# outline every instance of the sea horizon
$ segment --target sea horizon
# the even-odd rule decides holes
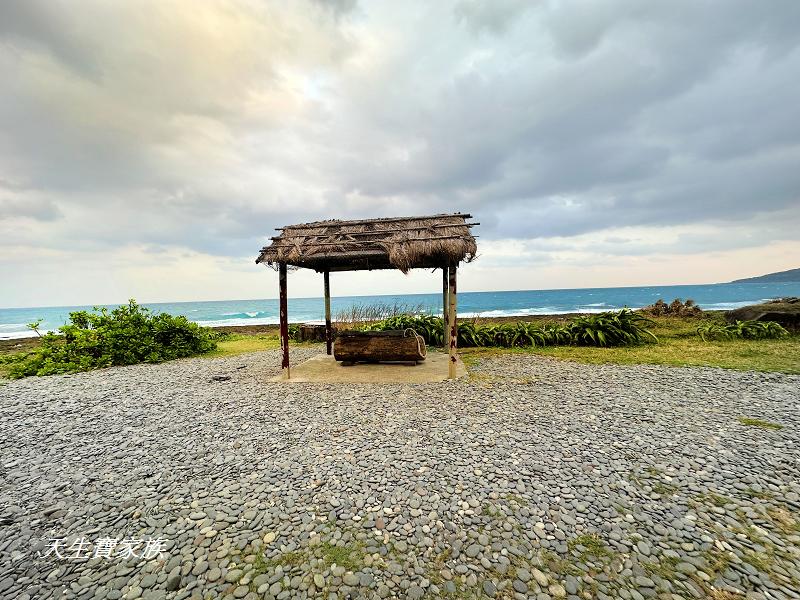
[[[596,313],[625,308],[642,308],[661,298],[668,302],[676,298],[692,299],[704,310],[728,310],[785,296],[800,296],[800,282],[760,283],[734,283],[577,288],[465,292],[459,292],[459,316],[464,318],[517,316],[577,313]],[[140,303],[153,311],[185,316],[198,324],[211,327],[274,324],[278,322],[278,300],[274,298],[190,301]],[[0,339],[12,339],[36,336],[26,324],[42,319],[40,332],[55,330],[67,321],[70,311],[91,310],[94,306],[112,308],[123,303],[113,304],[49,306],[13,308],[0,308]],[[397,305],[433,314],[441,314],[442,293],[399,294],[333,296],[331,300],[333,317],[356,306]],[[289,318],[291,322],[315,322],[324,318],[323,297],[290,297],[289,302]]]
[[[459,294],[484,293],[551,292],[582,290],[618,290],[647,288],[698,287],[724,285],[739,285],[739,282],[722,282],[720,283],[685,284],[666,284],[635,286],[598,286],[589,288],[581,287],[573,287],[534,289],[502,290],[459,290]],[[170,305],[215,302],[233,302],[278,301],[278,296],[261,298],[235,298],[211,300],[207,299],[185,300],[165,300],[142,302],[137,301],[141,306],[149,305],[172,304]],[[0,311],[5,310],[53,309],[60,308],[118,306],[126,304],[128,300],[118,302],[87,304],[73,304],[22,306],[0,306]],[[416,292],[402,293],[398,292],[393,294],[347,295],[332,295],[333,298],[385,297],[406,296],[425,296],[438,294],[438,292]],[[288,300],[306,300],[321,299],[323,296],[294,296],[290,294]],[[769,285],[754,281],[752,285]],[[794,282],[778,282],[793,284]]]

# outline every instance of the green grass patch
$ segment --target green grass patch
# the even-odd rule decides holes
[[[259,554],[254,565],[254,572],[263,573],[278,566],[289,567],[297,567],[303,565],[307,560],[306,554],[300,551],[294,551],[285,553],[273,558],[265,558],[263,554]]]
[[[644,472],[649,478],[641,476],[636,473],[631,473],[628,477],[629,481],[641,489],[648,487],[655,493],[664,496],[669,496],[673,495],[678,491],[678,487],[672,484],[662,480],[663,474],[655,467],[649,466],[644,468]]]
[[[634,347],[614,348],[554,347],[533,349],[536,353],[557,358],[592,364],[657,364],[670,366],[715,367],[730,369],[800,374],[800,340],[796,336],[782,340],[744,340],[725,342],[704,342],[699,339],[681,339],[665,340],[660,337],[661,343]]]
[[[651,487],[654,492],[662,496],[671,496],[678,492],[678,487],[671,484],[664,482],[658,481],[653,483]]]
[[[738,420],[742,425],[778,430],[782,429],[783,425],[762,420],[753,418],[744,417],[740,417]]]
[[[716,367],[729,369],[800,374],[800,335],[791,335],[778,339],[749,340],[745,339],[704,341],[697,333],[698,324],[705,322],[722,322],[722,314],[708,314],[704,319],[676,317],[653,317],[654,324],[650,329],[658,339],[658,343],[653,343],[619,347],[563,346],[530,347],[509,349],[491,348],[460,349],[461,359],[469,366],[479,363],[481,359],[515,352],[532,353],[567,360],[592,364],[656,364],[674,366]]]
[[[706,492],[695,497],[696,501],[703,504],[715,506],[721,508],[733,502],[730,498],[713,492]]]
[[[524,498],[520,496],[515,494],[510,493],[505,495],[505,499],[509,502],[515,504],[520,507],[525,507],[529,505],[529,502]]]
[[[769,509],[767,509],[767,513],[772,521],[774,526],[780,531],[785,534],[795,534],[800,533],[800,523],[791,512],[782,506]]]
[[[600,536],[596,534],[584,534],[573,539],[568,542],[568,548],[571,550],[579,549],[581,560],[584,561],[591,558],[598,559],[610,558],[612,554],[611,550],[607,547]]]
[[[774,558],[771,553],[759,553],[752,550],[745,550],[742,559],[744,562],[748,563],[763,573],[771,573],[774,565]]]
[[[730,554],[715,547],[712,548],[702,553],[703,558],[707,561],[708,569],[712,573],[716,575],[723,573],[727,569],[731,562]]]
[[[763,500],[769,500],[773,498],[773,494],[767,491],[759,491],[752,488],[748,488],[741,491],[742,494],[750,498],[755,498]]]
[[[329,566],[335,564],[348,570],[355,571],[359,569],[363,566],[364,556],[364,551],[361,543],[352,543],[341,546],[335,545],[329,542],[324,542],[320,548],[322,560]]]
[[[561,558],[553,552],[549,550],[545,550],[541,552],[541,558],[548,569],[561,577],[564,577],[568,575],[579,576],[581,573],[577,566],[568,560]]]
[[[210,358],[216,358],[240,355],[245,353],[276,349],[280,348],[280,341],[278,335],[258,334],[254,335],[232,334],[226,334],[217,341],[217,349],[202,356]]]
[[[642,562],[641,565],[649,574],[657,575],[666,580],[671,580],[675,578],[675,569],[678,562],[679,562],[677,558],[665,556],[661,556],[658,562]]]

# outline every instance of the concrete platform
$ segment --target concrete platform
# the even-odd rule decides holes
[[[429,350],[426,359],[416,365],[409,363],[360,363],[350,366],[343,366],[331,356],[322,354],[291,368],[291,378],[287,380],[283,374],[273,378],[270,381],[337,383],[426,383],[446,381],[448,375],[448,355],[442,352]],[[457,377],[465,376],[467,372],[462,360],[458,359],[456,370]]]

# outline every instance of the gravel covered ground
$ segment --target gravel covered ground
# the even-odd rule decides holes
[[[0,386],[0,598],[357,598],[487,597],[508,598],[800,598],[800,377],[706,369],[582,365],[519,354],[481,360],[468,379],[441,384],[372,386],[268,383],[278,361],[276,351],[223,359],[196,359],[18,381]],[[294,350],[295,361],[316,351]],[[760,424],[743,425],[741,417],[760,419]],[[149,541],[153,557],[143,557]]]

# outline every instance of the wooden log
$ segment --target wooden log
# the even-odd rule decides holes
[[[455,264],[450,266],[449,271],[449,307],[448,311],[449,333],[449,350],[448,373],[448,379],[456,379],[457,347],[458,328],[457,321],[457,283],[456,279],[457,267]]]
[[[426,356],[426,346],[423,338],[410,330],[399,331],[371,332],[342,332],[336,336],[333,351],[336,360],[351,363],[359,361],[376,362],[384,361],[411,362],[416,362],[424,360]]]
[[[279,268],[279,307],[280,335],[282,354],[282,361],[281,365],[282,371],[287,379],[290,378],[289,345],[288,322],[287,278],[287,267],[286,263],[280,263]]]
[[[326,325],[304,323],[299,326],[299,341],[306,342],[322,342],[326,340],[327,330]]]

